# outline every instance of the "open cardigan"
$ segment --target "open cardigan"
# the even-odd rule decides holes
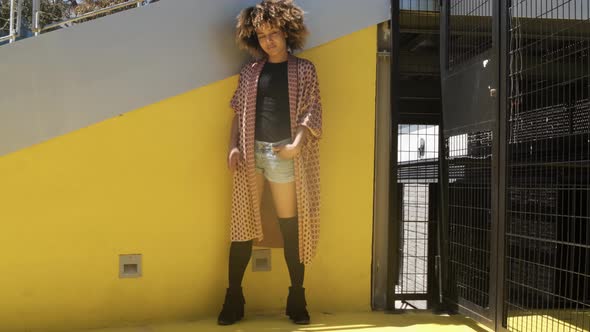
[[[316,253],[319,238],[320,206],[320,188],[319,139],[322,133],[322,112],[318,80],[315,67],[311,61],[291,55],[288,56],[288,80],[291,132],[293,138],[298,126],[306,126],[311,134],[303,144],[300,154],[294,160],[294,166],[299,233],[299,256],[302,263],[309,264]],[[260,59],[248,63],[242,67],[237,88],[230,103],[238,119],[239,132],[238,145],[242,158],[239,162],[233,178],[231,225],[231,241],[262,240],[263,235],[256,183],[254,148],[255,136],[255,117],[258,80],[266,59]]]

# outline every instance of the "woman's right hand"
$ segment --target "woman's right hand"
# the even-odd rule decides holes
[[[237,167],[241,154],[238,148],[236,147],[235,147],[230,149],[228,156],[228,167],[232,173],[233,172],[234,172]]]

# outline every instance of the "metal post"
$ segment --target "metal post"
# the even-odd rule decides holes
[[[391,311],[395,311],[395,285],[399,274],[400,250],[400,229],[401,221],[399,217],[400,196],[398,190],[397,163],[399,112],[399,90],[400,68],[399,62],[400,46],[400,0],[391,0],[391,70],[390,97],[392,126],[391,147],[392,151],[390,158],[393,171],[390,178],[390,202],[388,236],[389,249],[388,252],[388,274],[387,297],[387,309]]]
[[[498,15],[497,19],[500,28],[498,35],[500,40],[499,47],[499,81],[498,91],[499,93],[499,114],[497,118],[498,124],[499,155],[498,162],[499,170],[498,175],[498,191],[499,195],[497,207],[498,211],[497,242],[497,259],[496,286],[496,306],[495,331],[508,331],[505,327],[505,305],[504,301],[507,295],[505,286],[506,272],[506,225],[507,217],[506,213],[507,201],[507,178],[509,175],[507,168],[508,144],[507,123],[508,89],[508,51],[509,45],[508,41],[509,33],[509,4],[505,1],[499,1],[495,5],[498,11]]]
[[[440,212],[437,230],[437,244],[438,254],[436,258],[437,267],[438,295],[439,304],[438,311],[448,310],[452,312],[452,308],[448,307],[444,297],[454,298],[453,288],[449,287],[448,254],[448,248],[449,238],[447,230],[449,229],[448,222],[448,167],[446,159],[445,130],[444,112],[441,116],[439,128],[439,191],[439,196]],[[442,90],[443,79],[447,76],[448,66],[448,21],[450,12],[448,2],[440,0],[440,56],[441,86]],[[441,97],[444,98],[444,94],[441,90]]]
[[[10,35],[9,43],[11,43],[15,41],[14,21],[15,5],[15,0],[10,0],[10,5],[9,24],[9,37]]]
[[[17,37],[21,35],[22,15],[23,0],[17,0],[17,9],[16,22],[16,26],[15,33]]]
[[[38,36],[40,32],[40,0],[33,0],[32,13],[32,32],[33,30],[35,36]]]

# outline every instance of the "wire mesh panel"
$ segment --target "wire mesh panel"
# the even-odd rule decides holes
[[[406,81],[410,79],[423,80],[424,78],[433,79],[439,77],[440,73],[438,51],[439,53],[439,44],[440,6],[438,0],[400,0],[400,43],[401,47],[399,60],[401,73],[401,80]],[[404,110],[403,104],[400,108],[406,112],[410,112],[417,108],[416,106]],[[416,123],[409,120],[401,123]]]
[[[427,228],[429,207],[429,188],[428,184],[409,183],[403,185],[403,253],[400,283],[397,288],[398,293],[403,294],[427,294],[427,251],[428,232]]]
[[[448,43],[448,68],[450,69],[459,65],[492,48],[492,0],[449,0]]]
[[[441,106],[440,93],[440,38],[439,34],[440,28],[440,4],[438,0],[399,0],[401,10],[399,18],[400,26],[400,33],[399,37],[400,45],[399,57],[397,58],[400,68],[400,77],[398,117],[401,124],[408,123],[416,123],[436,125],[440,123]]]
[[[439,0],[400,0],[400,29],[402,33],[419,33],[438,34],[440,21],[439,22],[440,5]]]
[[[495,15],[500,0],[442,0],[444,17],[441,21],[442,30],[441,43],[441,54],[446,57],[446,67],[442,71],[443,117],[445,154],[443,180],[443,192],[441,247],[443,298],[449,309],[456,309],[490,327],[494,328],[496,306],[495,277],[498,267],[492,248],[497,244],[497,226],[492,208],[498,200],[492,194],[498,181],[498,174],[495,165],[497,158],[491,152],[497,148],[497,136],[496,129],[499,104],[494,91],[498,87],[499,57],[499,37],[492,32],[496,30],[499,21]]]
[[[425,309],[432,305],[433,294],[436,290],[434,283],[434,259],[436,244],[431,242],[436,239],[436,225],[438,202],[438,172],[439,128],[441,111],[440,88],[440,61],[439,56],[440,0],[399,0],[399,55],[395,58],[399,66],[399,87],[397,91],[399,99],[394,118],[394,134],[397,138],[397,159],[393,166],[392,173],[396,183],[393,187],[397,188],[396,197],[401,198],[395,203],[396,222],[396,237],[397,261],[393,271],[395,275],[394,300],[397,308],[412,308]]]
[[[436,192],[435,186],[438,181],[438,125],[399,125],[398,146],[398,182],[401,187],[402,199],[401,211],[402,229],[402,236],[401,261],[399,281],[395,288],[396,294],[403,294],[404,303],[408,303],[415,308],[426,309],[425,297],[415,295],[427,295],[429,290],[428,284],[429,260],[429,224],[437,216],[431,212],[436,203],[436,199],[431,199]],[[422,302],[412,301],[419,298]]]
[[[490,243],[491,221],[492,135],[492,131],[483,131],[451,136],[445,142],[447,152],[448,174],[448,182],[449,268],[451,290],[460,304],[473,308],[473,304],[480,308],[488,308],[490,301],[489,291],[490,281]]]
[[[509,136],[507,160],[506,268],[504,325],[511,331],[590,331],[590,79],[590,6],[587,0],[564,0],[556,1],[514,0],[509,8],[509,78],[507,130]]]

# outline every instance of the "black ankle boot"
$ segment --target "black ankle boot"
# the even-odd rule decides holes
[[[225,299],[222,310],[218,317],[218,325],[230,325],[242,319],[244,315],[244,308],[245,300],[243,296],[242,289],[241,287],[231,287],[227,289]]]
[[[306,310],[305,289],[299,285],[294,287],[289,287],[289,293],[287,299],[287,304],[285,314],[296,324],[300,324],[305,325],[310,323],[310,317],[308,311]]]
[[[288,294],[286,307],[285,311],[285,315],[286,315],[292,320],[293,297],[292,294],[291,287],[289,287],[289,292]]]

